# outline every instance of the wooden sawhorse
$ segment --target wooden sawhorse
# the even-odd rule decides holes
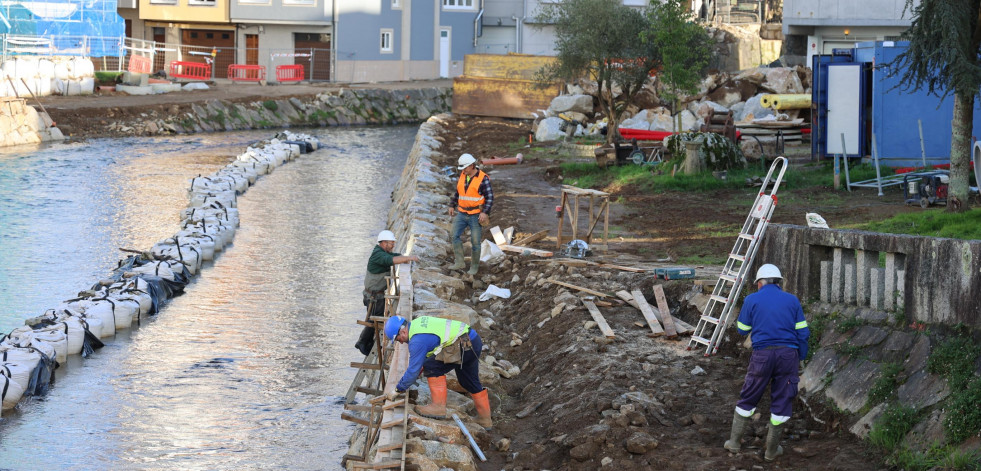
[[[603,245],[608,244],[609,200],[609,193],[591,189],[585,189],[563,184],[557,236],[557,248],[562,246],[563,242],[567,242],[578,238],[592,244],[592,234],[600,219],[603,218]],[[588,197],[589,201],[588,229],[583,237],[578,237],[580,197]],[[564,240],[562,236],[564,222],[563,213],[569,218],[571,229],[571,237]],[[601,201],[598,210],[594,212],[594,203],[597,198]]]

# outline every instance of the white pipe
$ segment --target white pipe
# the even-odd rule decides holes
[[[520,38],[519,34],[520,28],[519,20],[516,16],[512,15],[511,19],[515,22],[515,51],[516,53],[520,52]]]
[[[474,33],[473,46],[476,47],[478,38],[478,32],[480,29],[480,21],[484,13],[484,9],[482,7],[474,21]]]

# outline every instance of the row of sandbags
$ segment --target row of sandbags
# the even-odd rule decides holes
[[[211,260],[231,242],[238,224],[237,196],[245,192],[257,179],[301,154],[315,150],[320,146],[318,140],[312,136],[285,131],[273,138],[251,146],[231,163],[211,175],[194,177],[190,182],[188,207],[181,211],[181,229],[174,236],[156,243],[149,251],[134,254],[121,261],[111,275],[73,299],[67,300],[0,338],[0,411],[15,407],[23,397],[45,395],[52,381],[54,370],[71,355],[87,356],[103,346],[102,339],[114,336],[117,330],[130,328],[144,316],[157,313],[166,301],[180,293],[205,262]]]
[[[0,96],[28,98],[33,94],[37,96],[60,95],[82,95],[94,93],[95,84],[94,67],[91,59],[79,57],[49,57],[22,56],[9,59],[0,63]]]

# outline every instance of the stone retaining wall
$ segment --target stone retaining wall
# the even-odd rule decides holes
[[[388,215],[388,227],[397,237],[396,252],[420,256],[412,271],[412,317],[425,315],[447,318],[466,322],[481,332],[489,331],[489,320],[478,314],[472,307],[451,301],[454,295],[468,289],[463,280],[441,274],[439,265],[448,256],[450,219],[446,210],[450,201],[449,194],[450,176],[441,174],[435,159],[440,156],[441,142],[436,138],[446,115],[432,117],[421,125],[400,178],[392,194],[393,202]],[[420,469],[477,470],[476,461],[463,436],[451,421],[437,421],[410,414],[406,456],[407,462]],[[489,434],[470,419],[468,412],[473,406],[471,397],[449,390],[447,403],[448,413],[456,413],[465,423],[473,436],[485,446],[489,445]],[[483,385],[489,389],[494,403],[494,390],[500,387],[500,372],[509,373],[490,356],[481,357],[480,378]],[[364,443],[366,427],[358,426],[351,438],[349,454],[359,453]],[[418,403],[424,404],[430,401],[426,381],[420,378],[413,387],[419,391]],[[455,380],[452,372],[447,376],[451,382]]]
[[[32,107],[26,104],[25,100],[13,98],[1,98],[0,103],[0,147],[29,144],[37,144],[43,142],[64,140],[64,137],[59,129],[55,127],[46,113],[39,112]]]
[[[780,267],[785,277],[785,288],[804,300],[817,300],[835,305],[902,313],[907,321],[952,326],[961,323],[975,330],[981,329],[981,241],[973,241],[846,230],[824,229],[774,224],[769,226],[764,241],[756,258],[756,264],[773,263]]]
[[[259,101],[248,103],[236,103],[220,100],[210,100],[202,104],[192,104],[192,111],[183,113],[174,112],[163,116],[157,116],[152,111],[145,119],[135,122],[117,122],[109,125],[109,130],[123,134],[144,135],[242,130],[302,126],[332,126],[409,123],[423,121],[431,116],[451,109],[452,88],[425,88],[400,90],[374,89],[345,89],[319,94],[314,97],[294,98]]]

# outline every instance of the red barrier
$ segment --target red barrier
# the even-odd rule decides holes
[[[259,82],[265,80],[266,76],[266,66],[254,65],[232,64],[228,66],[228,73],[227,78],[233,81],[252,82]]]
[[[152,66],[151,60],[150,58],[138,55],[131,55],[129,58],[129,62],[127,70],[132,73],[140,73],[147,74],[151,72]]]
[[[301,63],[296,65],[280,65],[276,67],[276,75],[277,81],[282,82],[299,81],[303,80],[305,75],[304,67]]]
[[[210,64],[182,61],[172,61],[170,65],[170,78],[197,80],[211,80],[211,68]]]

